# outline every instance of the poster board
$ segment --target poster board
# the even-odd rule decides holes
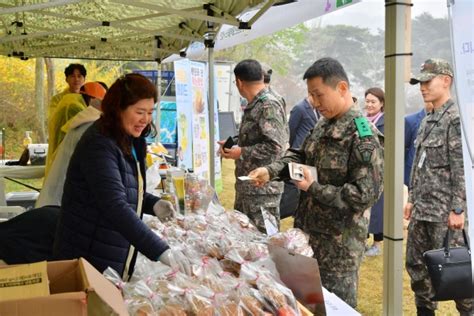
[[[236,136],[238,133],[236,126],[234,115],[234,112],[228,111],[226,112],[220,112],[218,113],[219,121],[219,138],[220,140],[224,140],[228,138],[230,136]]]
[[[454,63],[454,81],[461,118],[463,145],[463,151],[464,167],[466,187],[466,199],[468,218],[474,219],[474,181],[473,177],[474,173],[474,75],[474,4],[472,0],[458,0],[449,2],[450,8],[450,16],[452,47]],[[471,240],[474,235],[474,225],[469,225],[469,233]],[[472,267],[474,274],[474,264]]]

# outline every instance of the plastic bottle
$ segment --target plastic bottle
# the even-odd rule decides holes
[[[179,203],[178,200],[172,179],[170,175],[167,175],[167,177],[165,181],[164,191],[161,195],[161,199],[171,202],[178,213],[180,213]]]
[[[26,149],[28,146],[28,145],[32,144],[32,138],[30,137],[31,131],[26,131],[25,134],[25,138],[23,140],[23,145]]]

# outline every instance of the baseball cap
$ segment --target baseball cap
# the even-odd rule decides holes
[[[447,75],[453,77],[453,71],[449,63],[442,59],[433,58],[427,60],[421,65],[420,70],[420,75],[410,78],[410,84],[414,85],[420,82],[424,82],[428,81],[432,79],[438,75]]]
[[[84,84],[80,92],[80,93],[88,95],[91,97],[96,98],[102,101],[103,100],[106,93],[106,90],[100,83],[96,82],[89,82]]]

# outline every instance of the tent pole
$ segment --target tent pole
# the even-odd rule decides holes
[[[404,159],[404,132],[405,98],[404,88],[405,72],[405,62],[411,53],[405,48],[406,40],[406,25],[410,26],[411,0],[385,0],[385,97],[387,106],[385,112],[385,128],[384,157],[385,161],[384,170],[384,192],[385,196],[384,207],[384,242],[383,263],[384,268],[383,315],[389,316],[395,316],[403,314],[403,230],[403,181]]]
[[[157,76],[156,87],[157,91],[158,99],[156,110],[156,115],[155,126],[157,130],[157,134],[155,140],[155,144],[160,143],[161,141],[160,136],[161,124],[161,101],[163,96],[160,94],[162,93],[161,89],[162,71],[161,73],[162,67],[162,65],[159,61],[157,64]]]
[[[44,58],[36,58],[35,73],[35,99],[37,115],[39,119],[40,125],[40,133],[39,138],[42,142],[47,139],[46,134],[45,119],[44,96],[44,69],[45,67]]]
[[[209,175],[210,185],[215,188],[215,126],[214,115],[215,117],[214,108],[215,97],[214,94],[215,85],[214,78],[214,50],[213,45],[209,45],[208,50],[208,68],[209,87],[208,91],[209,91],[208,101],[209,133]]]

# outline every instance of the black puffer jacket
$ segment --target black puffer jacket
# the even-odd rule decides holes
[[[97,126],[102,123],[99,118],[85,133],[79,142],[71,158],[64,187],[60,217],[57,228],[54,249],[53,253],[56,259],[69,259],[83,257],[102,273],[109,265],[122,275],[128,253],[131,244],[139,251],[150,259],[155,261],[169,246],[149,229],[136,214],[136,210],[138,199],[138,187],[136,161],[125,156],[114,140],[102,134]],[[141,174],[145,177],[145,164],[144,159],[146,152],[144,139],[133,139],[141,170]],[[152,213],[152,209],[158,198],[145,192],[144,197],[143,212]]]

